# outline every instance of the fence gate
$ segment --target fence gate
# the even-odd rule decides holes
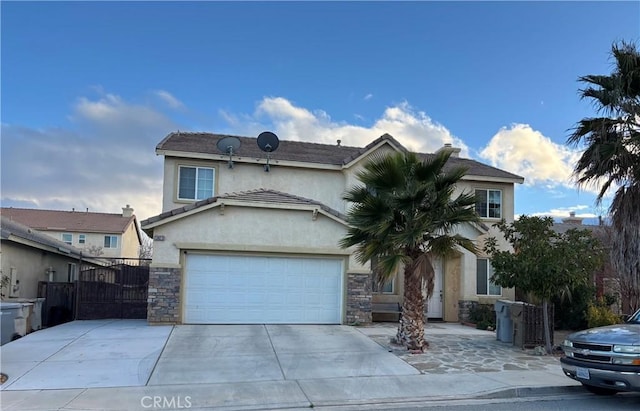
[[[75,283],[49,282],[44,282],[42,281],[38,283],[38,297],[45,299],[42,309],[42,326],[49,327],[71,321],[74,319],[76,292]]]
[[[80,271],[77,286],[76,319],[82,320],[115,318],[120,319],[147,319],[147,298],[149,275],[149,260],[127,259],[118,259],[112,261],[110,265],[102,267],[85,267]]]

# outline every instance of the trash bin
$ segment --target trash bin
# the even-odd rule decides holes
[[[20,307],[17,313],[15,320],[15,333],[22,337],[31,331],[31,320],[33,309],[34,304],[32,303],[19,302],[17,303]]]
[[[22,309],[22,305],[18,303],[14,303],[0,302],[0,333],[1,337],[0,341],[0,345],[3,345],[8,342],[12,341],[15,334],[16,334],[15,327],[15,321]]]
[[[514,302],[511,307],[511,317],[513,322],[514,332],[513,345],[521,348],[525,348],[545,345],[543,309],[539,306],[522,302]],[[549,305],[548,311],[549,315],[549,326],[551,341],[553,345],[554,313],[553,305]]]
[[[497,300],[495,304],[496,320],[496,328],[497,340],[510,343],[513,341],[513,323],[511,317],[510,309],[513,302],[509,300]]]

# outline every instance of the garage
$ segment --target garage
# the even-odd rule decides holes
[[[293,257],[240,255],[223,255],[188,253],[186,259],[184,290],[183,323],[190,324],[340,324],[342,319],[343,259],[337,258]]]

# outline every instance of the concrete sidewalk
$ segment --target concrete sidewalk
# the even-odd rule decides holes
[[[524,396],[582,392],[578,383],[564,376],[555,357],[537,357],[495,340],[495,333],[480,331],[457,324],[429,324],[426,335],[430,343],[429,352],[414,355],[395,349],[388,344],[388,339],[395,331],[394,324],[377,324],[367,327],[332,327],[333,336],[315,346],[311,338],[306,338],[293,348],[304,350],[305,346],[311,351],[300,357],[282,353],[294,344],[285,337],[286,327],[270,326],[263,328],[271,341],[271,348],[260,343],[250,347],[247,360],[261,352],[268,353],[282,371],[282,375],[251,377],[221,382],[191,378],[180,373],[168,372],[192,361],[187,352],[175,357],[176,346],[172,347],[172,338],[162,338],[162,334],[181,327],[143,327],[139,332],[150,338],[145,350],[140,348],[141,338],[131,340],[138,351],[129,354],[129,360],[137,358],[140,365],[156,358],[151,370],[145,365],[142,375],[150,377],[148,382],[143,379],[121,381],[122,386],[66,389],[30,390],[26,380],[20,385],[3,387],[1,400],[2,410],[102,410],[201,409],[245,410],[268,409],[306,409],[310,407],[386,405],[445,400],[477,398],[509,398]],[[362,346],[356,350],[339,355],[324,347],[321,352],[313,352],[321,345],[340,347],[339,341],[343,339]],[[184,344],[194,332],[201,333],[200,329],[183,327],[173,337],[173,344]],[[226,344],[219,346],[218,353],[232,352],[234,343],[242,345],[242,340],[226,342],[225,337],[215,340]],[[64,380],[66,374],[76,372],[64,366],[67,357],[58,353],[60,379]],[[112,336],[119,323],[113,323],[109,332],[99,328],[81,338],[90,344],[92,335],[99,330],[106,337]],[[323,360],[324,353],[334,356],[319,370],[306,370]],[[87,323],[68,327],[79,333],[89,327]],[[384,360],[388,365],[384,367],[372,367],[376,358]],[[352,375],[339,372],[344,366],[357,370]],[[168,341],[161,354],[156,346],[163,341]],[[197,356],[200,349],[196,343],[191,351]],[[311,334],[308,328],[303,335]]]

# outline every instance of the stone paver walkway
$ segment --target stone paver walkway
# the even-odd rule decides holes
[[[497,340],[495,332],[478,330],[458,324],[447,324],[429,323],[425,332],[426,338],[429,343],[429,349],[422,354],[412,354],[402,347],[390,343],[390,338],[394,336],[397,326],[391,323],[376,323],[366,327],[359,327],[360,331],[424,374],[447,374],[452,373],[518,371],[532,370],[537,371],[553,371],[559,368],[559,357],[548,355],[535,355],[533,350],[523,350],[512,345]]]

